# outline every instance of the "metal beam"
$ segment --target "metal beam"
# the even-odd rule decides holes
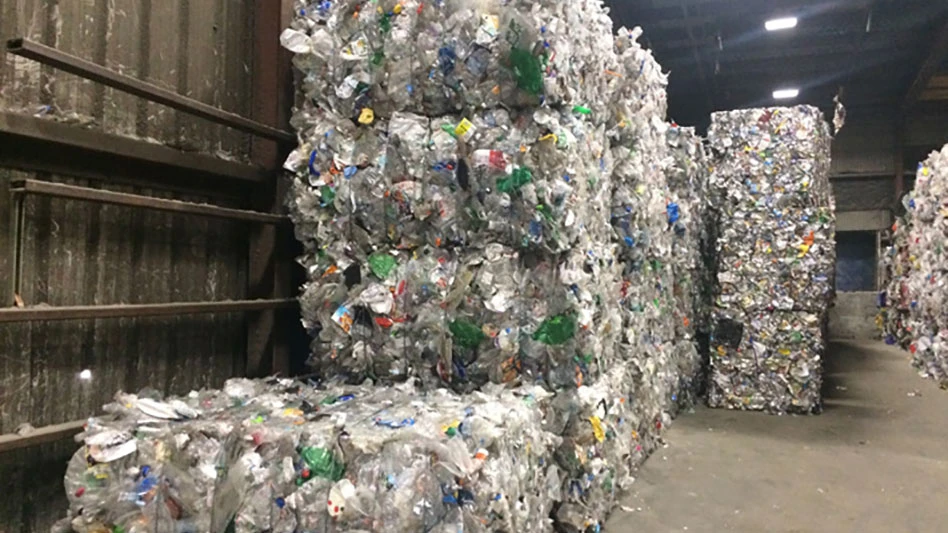
[[[928,55],[921,65],[918,72],[908,90],[903,101],[902,108],[903,112],[909,111],[915,104],[928,85],[933,76],[937,74],[942,63],[948,55],[948,20],[946,20],[932,41],[931,49]]]
[[[706,6],[718,9],[726,7],[735,7],[746,9],[755,5],[772,6],[772,2],[758,2],[750,3],[745,0],[686,0],[682,2],[678,0],[652,0],[648,3],[655,9],[674,7],[684,4],[689,7],[700,6]],[[870,0],[838,0],[819,2],[811,0],[796,0],[790,2],[784,1],[780,7],[788,10],[795,10],[800,8],[817,9],[855,10],[864,8]]]
[[[293,12],[291,0],[271,0],[253,2],[253,117],[258,121],[278,127],[287,124],[293,100],[293,84],[290,53],[279,45],[279,35],[289,22],[286,18]],[[271,226],[256,226],[250,229],[248,268],[248,295],[253,298],[277,298],[292,295],[297,284],[293,283],[290,273],[293,263],[291,256],[294,242],[292,232]],[[273,312],[261,312],[247,318],[247,376],[260,377],[275,373],[290,374],[290,342],[302,329],[298,326],[292,331],[290,321],[279,321]],[[251,158],[254,163],[272,169],[275,176],[280,172],[287,148],[265,139],[253,139]],[[275,179],[259,185],[253,196],[255,210],[276,212],[281,209],[287,181]]]
[[[920,42],[917,36],[900,33],[891,33],[882,37],[874,36],[869,39],[856,39],[847,35],[840,35],[814,40],[807,40],[804,44],[791,46],[778,42],[757,42],[737,47],[727,47],[719,54],[722,65],[734,63],[743,63],[763,60],[772,62],[776,60],[780,61],[805,59],[809,62],[815,62],[826,56],[848,56],[851,62],[861,53],[887,52],[895,50],[916,48]]]
[[[8,452],[19,449],[62,440],[69,438],[81,432],[86,422],[85,420],[80,420],[47,426],[35,429],[25,435],[11,434],[0,435],[0,453]]]
[[[33,60],[81,77],[116,89],[228,127],[273,140],[285,142],[296,142],[296,136],[289,132],[278,129],[204,103],[138,79],[118,73],[95,63],[65,53],[59,50],[22,38],[18,38],[7,41],[7,52]]]
[[[80,150],[86,153],[113,157],[128,161],[144,163],[178,171],[184,170],[219,178],[226,178],[247,183],[261,183],[273,177],[261,167],[223,160],[215,157],[184,152],[161,145],[131,138],[82,128],[54,121],[6,112],[0,112],[0,145],[12,146],[2,137],[11,137],[15,140],[29,140],[50,145],[47,157],[55,157],[57,146]],[[3,154],[0,158],[6,159],[7,154]]]
[[[278,309],[291,309],[298,306],[297,299],[262,299],[213,302],[188,302],[149,304],[121,304],[90,306],[68,306],[62,307],[42,306],[0,309],[0,323],[13,322],[77,320],[120,318],[131,318],[225,313],[259,311],[270,311]]]
[[[288,222],[288,218],[280,215],[228,208],[207,204],[203,204],[109,191],[71,185],[28,179],[14,180],[10,186],[11,192],[31,194],[141,208],[184,214],[204,216],[269,224],[280,224]]]

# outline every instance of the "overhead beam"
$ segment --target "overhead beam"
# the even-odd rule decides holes
[[[781,7],[788,10],[800,7],[817,10],[822,9],[847,10],[864,9],[870,0],[839,0],[816,2],[809,0],[797,0],[793,2],[782,2]],[[681,2],[677,0],[651,0],[648,4],[655,9],[660,9],[679,6],[683,3],[686,7],[705,6],[713,5],[715,9],[727,6],[749,6],[747,0],[685,0]],[[754,2],[761,5],[772,6],[772,2]]]
[[[907,36],[902,33],[893,33],[882,37],[874,36],[862,43],[848,35],[835,35],[821,39],[807,40],[800,45],[789,46],[785,43],[752,43],[738,47],[726,47],[719,53],[719,59],[722,65],[758,61],[790,60],[804,58],[810,63],[827,56],[831,57],[846,56],[852,61],[854,55],[864,53],[886,52],[916,48],[920,40],[915,36]]]
[[[807,82],[836,79],[848,73],[872,72],[883,69],[886,65],[907,60],[912,56],[910,51],[891,50],[875,53],[869,61],[854,61],[852,55],[838,54],[822,57],[820,61],[800,61],[783,63],[772,61],[751,61],[735,65],[723,65],[716,79],[725,81],[731,78],[740,85],[757,82],[773,84],[773,80],[766,80],[768,76],[772,77],[779,76],[781,80]],[[680,81],[686,79],[699,80],[698,72],[688,68],[688,60],[683,60],[662,65]],[[882,83],[898,80],[882,79]],[[801,79],[795,81],[794,76]]]
[[[903,112],[909,111],[916,103],[927,87],[932,78],[937,74],[942,63],[948,55],[948,20],[942,25],[933,41],[928,55],[921,65],[918,72],[908,90],[903,101],[902,106]]]

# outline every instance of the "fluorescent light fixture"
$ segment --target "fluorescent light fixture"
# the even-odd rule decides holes
[[[785,89],[775,90],[773,93],[773,98],[778,100],[783,99],[789,99],[796,98],[799,94],[799,89]]]
[[[765,26],[766,30],[771,31],[776,31],[794,28],[797,26],[798,20],[796,17],[788,17],[786,18],[779,18],[766,21]]]

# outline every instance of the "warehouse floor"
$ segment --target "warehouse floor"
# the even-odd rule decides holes
[[[948,506],[944,505],[944,491],[948,480],[948,395],[932,382],[918,376],[905,353],[876,341],[832,342],[826,359],[825,412],[817,417],[776,416],[701,408],[678,419],[667,435],[669,446],[656,452],[643,467],[628,496],[605,527],[609,533],[710,532],[720,531],[790,533],[815,532],[919,532],[944,531],[948,522]]]

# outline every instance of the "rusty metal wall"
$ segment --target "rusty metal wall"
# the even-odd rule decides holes
[[[252,0],[0,0],[0,38],[24,37],[236,113],[248,116],[251,110],[253,29]],[[249,157],[250,141],[248,136],[61,72],[26,59],[5,54],[0,63],[0,110],[29,114],[129,136],[157,141],[184,150],[215,154],[244,160]]]
[[[0,168],[0,306],[12,306],[17,296],[27,305],[82,305],[247,299],[250,224],[37,196],[27,196],[20,202],[8,192],[11,179],[29,178],[242,208],[250,206],[249,191],[163,190],[140,184],[131,176],[109,176],[101,180],[80,179],[83,161],[76,160],[76,176]],[[137,390],[147,386],[174,393],[221,384],[226,378],[245,373],[247,353],[247,316],[237,314],[155,318],[0,324],[0,434],[12,432],[23,422],[36,427],[78,419],[99,411],[118,389]],[[252,114],[254,1],[248,0],[0,0],[0,38],[25,37],[247,117]],[[249,161],[250,137],[11,55],[0,57],[0,111],[25,114],[225,158]],[[61,476],[76,444],[66,441],[0,455],[0,533],[45,533],[66,512]],[[91,369],[93,377],[88,383],[77,378],[82,369]]]

